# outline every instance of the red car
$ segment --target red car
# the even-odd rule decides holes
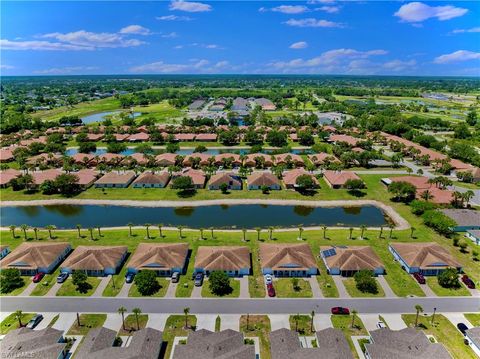
[[[45,275],[45,274],[40,272],[36,274],[35,274],[32,279],[33,283],[37,283],[40,282]]]
[[[275,288],[274,290],[273,284],[269,283],[271,284],[267,284],[267,292],[269,297],[275,297],[276,295]]]
[[[419,273],[414,273],[413,276],[417,281],[417,282],[421,284],[425,284],[426,282],[426,281],[423,275]]]
[[[470,289],[475,289],[475,284],[472,279],[468,277],[469,276],[464,274],[461,279],[462,279],[462,282]]]
[[[348,308],[340,307],[334,307],[332,308],[331,309],[331,313],[335,315],[349,315],[350,313],[349,309]]]

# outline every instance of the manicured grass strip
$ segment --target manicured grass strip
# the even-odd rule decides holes
[[[80,326],[76,319],[66,335],[87,335],[90,330],[97,328],[102,327],[106,319],[107,315],[105,314],[80,314]]]
[[[120,336],[125,336],[132,335],[132,333],[138,330],[145,328],[148,321],[148,315],[144,314],[142,314],[138,315],[138,328],[137,325],[137,320],[135,316],[135,314],[131,314],[125,317],[125,331],[122,326],[118,334]]]
[[[290,315],[289,319],[290,325],[290,329],[293,330],[297,331],[300,335],[304,336],[308,336],[315,335],[315,330],[314,326],[312,331],[312,317],[308,315]]]
[[[33,291],[32,290],[31,296],[42,296],[46,295],[56,282],[56,278],[60,272],[59,268],[54,273],[45,275],[43,279],[38,283]]]
[[[251,247],[252,263],[252,269],[253,273],[248,276],[249,289],[249,293],[251,298],[261,298],[265,297],[266,293],[264,282],[264,277],[261,270],[260,261],[258,260],[259,254],[258,245],[258,241],[254,240],[249,241]],[[275,238],[275,232],[272,237]]]
[[[350,295],[352,297],[385,297],[385,293],[384,293],[383,289],[377,281],[377,285],[378,291],[376,294],[365,292],[363,292],[357,289],[356,285],[355,280],[354,278],[348,278],[344,280],[343,281],[344,285],[347,291]]]
[[[353,327],[352,326],[352,319],[353,315],[332,315],[331,319],[333,327],[342,330],[349,344],[351,351],[355,358],[358,358],[351,336],[369,335],[368,333],[363,324],[363,323],[357,315],[354,320]]]
[[[88,277],[87,281],[91,287],[86,293],[82,293],[77,290],[77,286],[73,284],[73,279],[72,281],[71,277],[65,281],[57,292],[56,296],[91,296],[95,291],[102,279],[95,277]]]
[[[102,296],[109,297],[114,297],[118,295],[122,288],[125,283],[125,275],[127,270],[127,266],[126,268],[125,264],[121,271],[117,275],[113,275],[110,280],[108,284],[105,288],[102,294]]]
[[[439,285],[438,281],[436,277],[428,277],[427,279],[426,277],[427,284],[435,293],[436,295],[441,296],[471,296],[470,292],[462,285],[457,289],[451,288],[445,288]]]
[[[164,278],[157,278],[157,279],[158,284],[159,282],[160,288],[157,292],[150,296],[148,297],[164,297],[167,291],[170,282],[166,279]],[[131,287],[128,294],[129,297],[143,297],[143,296],[138,290],[137,286],[134,282]]]
[[[269,335],[271,331],[271,327],[269,317],[265,315],[242,315],[240,318],[240,331],[243,332],[245,337],[258,337],[260,342],[260,357],[263,359],[270,359],[270,346]]]
[[[476,327],[480,326],[480,314],[478,313],[466,313],[464,315],[472,325]]]
[[[175,337],[187,337],[189,333],[196,327],[197,319],[194,315],[188,315],[187,323],[186,320],[185,315],[171,315],[167,319],[163,333],[163,341],[167,343],[164,358],[170,358],[171,353],[173,349],[173,342]],[[186,323],[188,326],[186,328]]]
[[[471,348],[463,343],[464,337],[450,321],[442,315],[438,314],[435,317],[435,321],[433,325],[431,323],[431,316],[419,316],[418,325],[417,329],[425,332],[425,334],[433,335],[437,341],[444,345],[452,356],[453,358],[472,359],[476,358],[476,356]],[[414,327],[415,324],[416,314],[405,314],[401,317],[409,327]]]
[[[215,322],[215,332],[219,332],[221,329],[221,317],[219,316],[217,316]]]
[[[298,286],[294,289],[293,282],[294,278],[281,278],[274,281],[274,287],[276,292],[276,296],[280,298],[310,298],[313,296],[311,288],[309,283],[304,279],[298,278]]]
[[[59,318],[59,314],[57,314],[57,315],[53,317],[53,318],[48,325],[48,327],[52,327],[57,321]]]
[[[339,297],[338,290],[332,277],[328,273],[327,275],[327,270],[325,264],[320,258],[317,262],[320,272],[320,274],[316,276],[320,288],[322,292],[325,297],[331,297],[329,298]]]
[[[230,280],[230,286],[232,290],[231,293],[221,296],[215,295],[215,294],[211,292],[210,287],[208,280],[203,282],[201,293],[202,297],[215,298],[238,298],[240,293],[240,281],[232,278]]]
[[[12,313],[3,320],[0,325],[0,334],[2,335],[7,334],[9,331],[20,328],[20,324],[18,320],[15,316],[15,313]],[[32,319],[35,314],[36,313],[22,313],[21,320],[22,326],[24,326]]]

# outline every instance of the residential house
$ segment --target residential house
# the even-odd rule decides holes
[[[45,181],[53,181],[63,172],[59,169],[47,169],[49,170],[42,171],[38,171],[30,172],[30,176],[31,175],[33,179],[33,183],[32,187],[37,188],[41,186]]]
[[[155,158],[156,163],[160,166],[167,167],[176,165],[176,159],[178,155],[177,155],[174,153],[162,153],[164,154],[157,155]]]
[[[195,136],[195,141],[204,142],[216,142],[218,137],[218,135],[214,133],[200,133]]]
[[[22,173],[21,171],[14,169],[10,168],[8,169],[0,172],[0,188],[5,188],[9,186],[11,181],[16,178],[20,176]]]
[[[61,272],[71,273],[75,271],[83,271],[89,276],[106,276],[116,274],[119,270],[127,255],[127,246],[77,246],[73,252],[62,264],[60,268]]]
[[[277,277],[307,277],[318,273],[317,263],[309,245],[305,243],[299,244],[259,244],[259,257],[263,275],[264,274],[271,274]]]
[[[107,173],[95,182],[95,188],[127,188],[134,179],[135,179],[136,175],[134,171],[127,171],[123,172],[109,172]]]
[[[213,271],[225,271],[229,276],[240,277],[250,274],[251,262],[249,248],[245,246],[199,246],[195,257],[194,270],[195,274],[200,272],[208,275]]]
[[[137,152],[126,157],[122,162],[123,163],[127,162],[129,165],[132,161],[133,162],[139,165],[143,166],[147,165],[149,161],[149,157],[146,154]]]
[[[430,195],[429,202],[442,205],[448,205],[454,200],[453,191],[448,190],[440,188],[429,182],[429,178],[421,176],[400,176],[398,177],[384,178],[380,181],[388,186],[392,183],[397,182],[404,182],[408,183],[412,185],[416,188],[416,198],[421,200],[424,196],[424,192],[427,191]]]
[[[144,132],[138,132],[140,133],[136,133],[129,136],[128,139],[129,142],[140,142],[149,141],[150,137],[149,134],[148,134]]]
[[[206,177],[203,171],[190,168],[186,168],[179,172],[173,174],[172,178],[174,178],[182,176],[187,176],[191,178],[195,189],[200,189],[204,187],[205,185]]]
[[[258,190],[264,188],[262,187],[266,187],[272,190],[281,190],[281,185],[280,181],[276,176],[269,172],[254,172],[247,177],[247,186],[248,190]]]
[[[458,224],[451,229],[456,232],[462,232],[468,230],[480,230],[480,211],[473,210],[467,209],[441,209],[440,211],[448,217],[454,220]]]
[[[300,155],[291,153],[282,153],[284,154],[279,154],[274,156],[276,165],[283,165],[288,166],[292,165],[296,167],[303,167],[305,164],[303,159]]]
[[[211,177],[207,187],[210,190],[219,190],[223,184],[227,184],[227,189],[232,190],[242,190],[242,182],[241,178],[237,175],[232,173],[220,172],[215,174]]]
[[[87,133],[87,137],[88,141],[96,142],[99,141],[103,140],[104,136],[104,134],[102,133]]]
[[[8,245],[0,245],[0,260],[4,258],[4,257],[10,253],[10,249]]]
[[[472,349],[479,358],[480,356],[480,327],[476,326],[478,327],[471,328],[466,331],[465,337],[469,344]]]
[[[201,109],[205,104],[205,101],[203,100],[196,100],[190,104],[188,108],[191,111],[197,111]]]
[[[70,172],[70,174],[75,175],[78,179],[78,184],[82,189],[86,189],[92,186],[93,184],[97,179],[100,175],[100,173],[92,169],[82,169],[76,172]]]
[[[174,135],[175,140],[179,142],[187,142],[194,141],[196,135],[193,133],[178,133]]]
[[[324,178],[330,187],[335,189],[344,188],[348,180],[361,180],[360,177],[353,172],[351,171],[335,171],[327,170],[323,172]]]
[[[24,242],[17,247],[7,256],[0,260],[0,270],[11,268],[15,268],[21,271],[21,275],[34,275],[38,273],[43,273],[47,274],[52,272],[56,267],[70,252],[72,248],[70,244],[62,242],[54,243],[53,242],[43,243]]]
[[[193,167],[196,161],[199,161],[198,165],[203,166],[207,166],[210,162],[211,155],[204,153],[192,153],[192,154],[185,157],[183,161],[183,165],[187,167]],[[198,159],[198,160],[195,159],[199,158]]]
[[[381,260],[370,246],[320,246],[320,252],[321,256],[326,266],[328,273],[331,275],[353,276],[357,272],[361,270],[369,270],[375,275],[380,275],[385,273],[385,269]]]
[[[287,189],[291,189],[300,188],[300,186],[298,186],[296,182],[298,177],[303,176],[307,176],[311,178],[316,188],[320,185],[316,177],[309,172],[302,168],[298,168],[285,172],[283,175],[283,181]]]
[[[349,135],[339,134],[333,134],[335,135],[330,135],[328,141],[336,144],[339,143],[344,143],[352,147],[356,147],[360,141],[360,139],[353,137]]]
[[[86,153],[75,153],[75,154],[71,156],[75,164],[86,166],[94,166],[97,164],[95,159],[95,155]]]
[[[103,163],[109,165],[118,165],[124,158],[124,156],[119,154],[113,153],[105,153],[98,156],[98,161],[99,163]]]
[[[15,147],[5,147],[0,149],[0,162],[4,163],[5,162],[9,162],[14,160],[13,152],[15,149]]]
[[[255,104],[261,107],[263,111],[274,111],[276,110],[276,106],[275,105],[271,100],[264,98],[259,98],[254,100]]]
[[[248,111],[249,109],[249,103],[246,99],[239,97],[238,97],[234,99],[232,104],[231,111],[237,112],[242,111]]]
[[[166,171],[158,172],[156,173],[152,171],[147,171],[142,173],[133,181],[132,186],[134,188],[165,188],[170,178],[170,174]]]
[[[229,168],[229,164],[235,167],[241,166],[242,162],[240,158],[240,155],[233,153],[222,153],[215,156],[215,164],[218,166],[225,165]]]
[[[309,160],[316,166],[321,166],[326,165],[326,166],[332,163],[340,163],[340,161],[338,158],[331,154],[325,153],[315,153],[317,154],[312,154],[308,155]]]
[[[183,273],[186,267],[189,249],[187,243],[140,243],[131,257],[127,265],[127,273],[137,273],[143,270],[148,270],[155,271],[158,276],[170,276],[174,272]]]
[[[264,168],[269,168],[273,166],[274,164],[272,157],[273,156],[263,153],[253,153],[255,154],[250,154],[246,156],[246,158],[244,162],[244,165],[249,167]]]

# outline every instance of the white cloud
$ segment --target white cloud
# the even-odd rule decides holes
[[[142,45],[144,42],[137,39],[125,39],[122,34],[114,33],[95,33],[82,30],[76,32],[64,33],[58,33],[60,32],[46,34],[41,36],[43,38],[52,38],[64,43],[79,46],[98,48],[108,48],[131,47]]]
[[[51,42],[47,41],[11,41],[3,38],[0,42],[0,48],[4,50],[21,50],[26,51],[26,50],[49,51],[77,51],[86,50],[90,51],[96,49],[92,46],[83,46],[64,43]]]
[[[123,28],[119,31],[119,33],[124,34],[130,34],[145,35],[149,35],[151,34],[150,30],[146,28],[139,25],[130,25]]]
[[[179,35],[175,32],[169,32],[171,33],[162,34],[161,37],[164,38],[177,38],[178,36]]]
[[[204,12],[211,11],[212,7],[210,5],[198,2],[182,1],[172,1],[170,4],[170,10],[176,10],[195,13],[193,12]]]
[[[304,41],[299,41],[301,42],[296,42],[290,45],[289,48],[294,49],[303,49],[308,47],[308,43]]]
[[[431,18],[435,18],[441,21],[443,21],[451,19],[465,15],[468,11],[468,9],[457,7],[451,5],[439,6],[430,6],[421,2],[412,2],[401,6],[397,12],[393,15],[400,18],[403,22],[418,23],[424,21]]]
[[[384,63],[382,66],[383,68],[391,71],[398,72],[414,68],[417,64],[416,60],[413,59],[408,61],[404,61],[396,59],[397,60],[392,60]]]
[[[0,67],[0,69],[6,70],[13,69],[16,67],[9,65],[5,64],[1,64]]]
[[[82,74],[86,72],[90,72],[96,70],[100,69],[99,68],[94,66],[76,66],[72,67],[68,67],[52,68],[41,70],[34,71],[32,72],[36,74],[53,75],[72,74],[73,73]]]
[[[323,11],[329,13],[335,13],[339,12],[340,8],[337,6],[321,6],[323,7],[316,8],[316,10]]]
[[[452,53],[439,56],[434,59],[434,63],[439,64],[443,64],[454,63],[472,60],[480,60],[480,52],[474,52],[466,50],[459,50]]]
[[[308,4],[331,4],[335,3],[335,0],[308,0],[307,3]]]
[[[465,29],[456,29],[452,31],[453,34],[466,33],[479,33],[480,31],[480,27],[473,27],[475,28]]]
[[[284,23],[290,26],[299,27],[312,27],[339,28],[344,27],[343,24],[326,20],[317,19],[313,18],[308,18],[304,19],[290,19]]]
[[[204,59],[197,59],[185,64],[171,63],[166,63],[162,61],[155,62],[134,67],[130,68],[130,71],[136,73],[209,73],[217,71],[215,70],[223,69],[228,66],[228,62],[224,61],[220,61],[215,64],[211,65],[209,61]]]
[[[164,21],[189,21],[194,20],[190,17],[186,16],[168,15],[164,15],[166,16],[160,16],[156,17],[157,20]]]
[[[272,11],[287,14],[300,14],[306,12],[310,11],[309,10],[306,6],[300,5],[281,5],[271,9]]]

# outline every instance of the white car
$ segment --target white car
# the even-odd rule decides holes
[[[265,284],[271,284],[273,281],[273,279],[271,275],[270,274],[266,274],[264,277],[265,281]]]

